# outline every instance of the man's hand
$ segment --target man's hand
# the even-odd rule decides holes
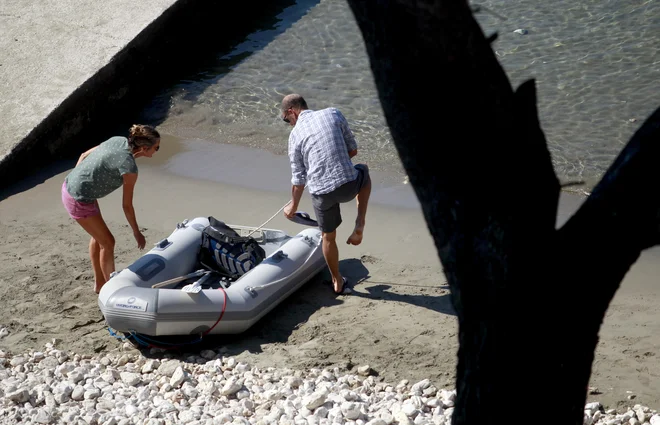
[[[297,206],[293,206],[295,205],[291,202],[289,202],[289,204],[285,207],[283,212],[286,218],[288,219],[292,219],[295,215],[296,209],[297,211]]]
[[[144,236],[141,232],[138,231],[137,233],[134,233],[134,238],[135,238],[138,245],[138,249],[140,250],[144,249],[146,242],[146,240]]]

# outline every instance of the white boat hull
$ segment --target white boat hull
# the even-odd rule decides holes
[[[279,230],[267,229],[259,230],[255,238],[266,251],[267,257],[258,265],[225,288],[218,284],[195,293],[186,292],[179,288],[154,288],[152,285],[191,273],[199,268],[197,259],[202,240],[202,230],[209,225],[208,218],[201,217],[179,224],[175,231],[134,263],[112,277],[103,287],[99,295],[99,306],[109,327],[117,331],[152,336],[210,334],[237,334],[245,331],[286,298],[326,267],[321,248],[321,231],[316,228],[307,228],[292,237]],[[246,227],[231,226],[238,230],[250,230]]]

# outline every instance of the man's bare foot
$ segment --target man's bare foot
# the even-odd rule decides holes
[[[340,285],[338,281],[333,280],[333,289],[336,295],[343,295],[352,293],[352,291],[350,287],[348,287],[348,282],[346,278],[342,276],[342,282]]]
[[[100,283],[102,284],[95,284],[95,290],[96,294],[99,294],[101,289],[104,284],[105,283]]]
[[[362,242],[363,236],[363,231],[364,227],[355,227],[354,231],[353,232],[349,237],[346,242],[347,244],[358,245]]]
[[[343,279],[341,282],[336,280],[333,280],[333,288],[335,293],[341,293],[343,290]]]

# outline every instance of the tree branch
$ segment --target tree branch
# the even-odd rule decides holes
[[[585,308],[593,309],[594,314],[590,325],[597,330],[608,306],[626,273],[637,260],[643,250],[660,243],[660,173],[657,168],[660,157],[660,109],[659,107],[633,136],[578,211],[565,224],[558,232],[558,244],[563,247],[565,268],[573,273],[583,282],[579,291],[573,298]]]

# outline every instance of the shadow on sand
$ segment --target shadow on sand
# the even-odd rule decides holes
[[[256,354],[263,352],[263,345],[275,343],[286,343],[294,331],[309,320],[312,315],[322,308],[340,305],[346,295],[337,295],[333,292],[328,271],[325,269],[287,299],[280,304],[244,333],[235,335],[209,335],[199,342],[190,345],[186,342],[197,341],[196,337],[166,339],[173,345],[182,344],[175,349],[151,353],[149,349],[141,349],[144,357],[161,358],[166,352],[168,357],[186,361],[189,356],[196,356],[203,350],[222,351],[223,355],[235,356],[245,352]],[[375,282],[369,281],[369,271],[359,259],[347,259],[340,262],[341,271],[353,284],[354,292],[347,297],[357,296],[370,299],[402,302],[450,315],[455,315],[448,293],[439,296],[418,294],[413,295],[399,294],[387,290],[393,287],[401,286],[414,287],[418,285]],[[448,288],[442,285],[442,289]]]
[[[416,306],[425,308],[439,313],[456,316],[456,314],[451,302],[451,297],[449,293],[440,295],[427,295],[422,293],[416,294],[402,294],[388,290],[395,288],[419,288],[420,293],[427,290],[446,289],[450,289],[445,283],[441,286],[416,285],[403,283],[385,282],[379,282],[370,280],[369,271],[359,259],[350,259],[344,261],[342,267],[347,270],[346,274],[350,281],[356,282],[352,284],[355,290],[350,296],[354,296],[376,300],[392,301],[406,303]]]
[[[29,190],[45,182],[49,179],[57,175],[74,167],[77,160],[72,159],[68,160],[62,160],[56,161],[47,166],[8,186],[0,189],[0,202],[12,196]]]

